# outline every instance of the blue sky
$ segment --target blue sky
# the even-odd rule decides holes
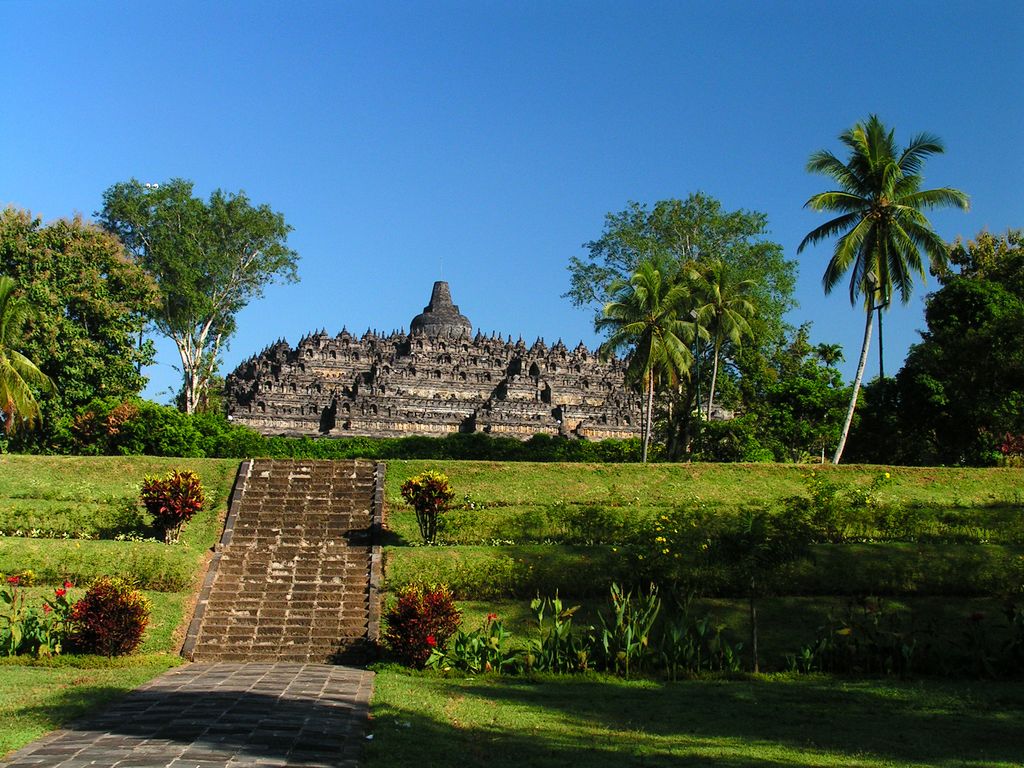
[[[971,195],[971,212],[937,211],[931,220],[945,239],[1024,226],[1024,52],[1024,5],[1013,2],[715,2],[391,2],[55,3],[0,0],[0,63],[6,82],[0,105],[0,203],[26,208],[46,220],[99,209],[103,190],[119,180],[189,178],[204,196],[217,186],[272,205],[295,228],[288,242],[301,256],[299,284],[272,286],[240,315],[239,330],[224,358],[226,371],[280,336],[294,343],[309,330],[399,329],[423,308],[435,279],[448,279],[456,301],[477,327],[489,332],[598,344],[589,312],[569,305],[567,262],[601,232],[605,213],[703,190],[730,208],[766,212],[772,235],[793,259],[802,236],[824,219],[801,205],[828,183],[803,171],[810,152],[824,147],[840,152],[837,135],[874,111],[896,130],[900,144],[922,130],[942,136],[948,150],[925,166],[926,186],[956,186]],[[832,247],[823,245],[799,257],[798,301],[791,323],[813,322],[813,340],[843,343],[852,378],[864,317],[841,290],[825,298],[819,280]],[[922,285],[910,305],[892,309],[886,320],[887,371],[894,372],[923,324]],[[164,343],[147,393],[162,400],[176,383],[174,347]],[[878,374],[874,354],[867,375]]]

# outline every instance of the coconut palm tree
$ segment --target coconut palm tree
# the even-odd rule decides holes
[[[922,190],[921,168],[928,157],[945,151],[940,138],[924,133],[914,136],[904,150],[897,148],[893,133],[873,114],[866,120],[841,134],[839,139],[851,152],[845,163],[826,149],[813,153],[808,161],[807,171],[828,176],[838,185],[838,189],[813,195],[804,207],[840,214],[806,234],[798,248],[798,254],[806,247],[838,235],[833,254],[822,277],[826,295],[850,272],[849,293],[852,305],[862,296],[866,312],[864,337],[848,412],[832,462],[840,461],[851,424],[868,355],[876,297],[888,300],[896,287],[903,303],[909,302],[915,274],[925,278],[922,250],[933,268],[945,267],[948,249],[922,211],[947,206],[968,209],[968,196],[950,187]]]
[[[688,373],[692,360],[687,341],[692,340],[696,325],[680,319],[680,309],[690,293],[684,281],[672,282],[666,276],[669,272],[665,265],[653,260],[641,262],[629,281],[619,280],[612,285],[612,300],[605,305],[601,316],[595,323],[596,329],[609,331],[609,335],[598,351],[605,360],[619,350],[628,349],[626,379],[632,383],[639,383],[643,401],[642,442],[642,461],[646,463],[652,430],[654,393],[661,384],[673,384]]]
[[[40,419],[40,411],[32,390],[33,386],[44,392],[52,392],[53,386],[49,378],[27,357],[16,349],[23,344],[24,325],[32,314],[28,304],[14,294],[15,282],[11,277],[0,276],[0,416],[5,433],[10,434],[20,426],[31,427]]]
[[[739,280],[723,259],[713,259],[706,262],[694,276],[697,292],[697,322],[707,329],[712,343],[713,365],[706,412],[707,420],[711,418],[722,347],[726,340],[738,346],[743,337],[753,337],[749,322],[757,314],[752,291],[755,285],[754,280]]]

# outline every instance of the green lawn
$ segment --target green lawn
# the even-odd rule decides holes
[[[36,739],[72,719],[83,715],[145,682],[181,662],[181,658],[170,654],[151,654],[119,660],[101,660],[63,658],[56,661],[59,666],[44,666],[0,664],[0,748],[0,757]]]
[[[738,680],[699,680],[668,684],[597,677],[530,679],[483,677],[476,679],[445,678],[385,670],[376,675],[371,741],[366,750],[367,768],[397,768],[442,765],[479,766],[489,768],[663,766],[871,766],[1019,766],[1024,764],[1024,688],[1017,684],[835,679],[827,677]]]

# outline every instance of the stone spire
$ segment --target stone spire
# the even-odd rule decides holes
[[[410,333],[416,335],[424,335],[432,337],[469,338],[472,333],[472,325],[469,319],[460,313],[458,306],[453,304],[448,283],[444,281],[434,282],[430,301],[421,314],[417,315],[410,323]]]

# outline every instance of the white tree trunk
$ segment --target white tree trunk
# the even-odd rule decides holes
[[[873,322],[874,312],[869,308],[866,313],[866,319],[864,336],[860,358],[854,382],[852,396],[838,445],[832,461],[833,464],[839,464],[841,459],[856,406],[862,380],[867,361]]]
[[[643,433],[642,462],[647,463],[649,446],[652,429],[653,395],[654,384],[653,375],[648,375],[647,380],[647,401],[645,405],[645,421]]]
[[[709,422],[711,419],[712,413],[713,399],[716,385],[719,362],[720,346],[717,342],[714,348],[714,357],[712,378],[711,378],[706,415]]]

